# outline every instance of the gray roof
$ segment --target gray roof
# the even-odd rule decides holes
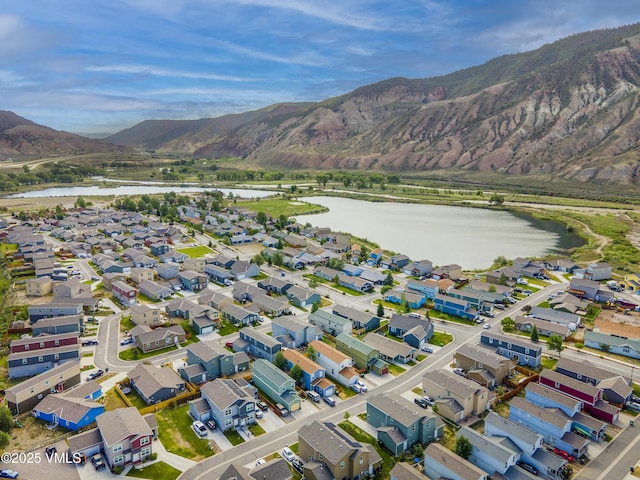
[[[423,379],[428,380],[437,385],[438,385],[451,394],[460,398],[467,398],[484,388],[475,382],[464,378],[449,371],[445,370],[435,370],[437,371],[428,372],[423,375]]]
[[[587,377],[597,379],[595,380],[600,381],[611,378],[618,377],[618,375],[587,360],[583,359],[580,361],[573,360],[565,357],[561,357],[556,365],[556,369],[563,369],[568,370],[577,374],[581,374]]]
[[[46,379],[54,379],[58,377],[63,378],[63,372],[70,370],[77,369],[80,374],[80,364],[79,360],[72,360],[60,364],[28,379],[6,389],[6,392],[11,392],[15,395],[39,384]],[[51,384],[57,384],[57,381],[52,381]]]
[[[141,343],[153,342],[164,339],[168,336],[177,334],[178,335],[185,335],[185,332],[181,325],[174,325],[164,328],[157,328],[157,329],[142,333],[134,333],[133,328],[131,334],[139,337]]]
[[[497,441],[480,433],[479,432],[468,427],[463,427],[456,433],[456,437],[465,436],[476,449],[486,454],[490,457],[497,460],[502,463],[507,463],[511,457],[518,453],[520,453],[509,448]]]
[[[432,418],[436,415],[419,407],[412,402],[406,399],[397,393],[392,392],[378,394],[370,398],[367,403],[389,416],[396,422],[404,426],[408,427],[418,422],[425,417]]]
[[[575,314],[556,310],[550,308],[546,308],[535,306],[531,309],[531,316],[544,320],[552,322],[560,323],[564,325],[568,325],[572,323],[576,325],[580,323],[580,316]]]
[[[579,435],[570,431],[565,433],[562,437],[562,441],[574,447],[575,449],[580,450],[582,449],[590,443],[590,441]]]
[[[85,432],[69,437],[68,440],[69,450],[73,453],[80,452],[91,447],[99,445],[102,443],[102,438],[100,432],[98,428],[94,428]]]
[[[540,384],[531,382],[527,385],[526,390],[528,392],[530,391],[541,396],[572,409],[575,409],[576,405],[582,403],[580,400],[574,398],[564,394],[559,391]]]
[[[269,296],[265,294],[260,294],[254,296],[252,301],[261,307],[264,307],[270,310],[275,310],[277,311],[285,309],[288,307],[288,300],[285,298],[276,298]]]
[[[133,381],[137,389],[147,398],[151,398],[153,394],[164,388],[178,388],[179,385],[184,385],[184,380],[179,376],[169,367],[159,367],[148,364],[138,364],[135,368],[128,373],[128,377]]]
[[[303,301],[307,300],[309,298],[317,292],[315,292],[306,288],[294,285],[288,289],[286,293],[287,297],[295,297]]]
[[[209,362],[220,356],[228,356],[232,354],[223,348],[222,346],[215,342],[209,341],[205,341],[201,342],[196,342],[187,346],[187,350],[198,357],[202,362]]]
[[[243,403],[254,401],[254,399],[247,389],[240,387],[234,380],[217,378],[207,383],[201,387],[202,394],[214,405],[220,410],[224,411],[230,406],[239,401]]]
[[[298,437],[302,439],[312,447],[317,452],[322,455],[325,462],[334,465],[350,451],[355,451],[361,449],[365,449],[366,446],[357,441],[349,434],[334,424],[329,422],[321,422],[315,421],[311,423],[303,426],[298,431]]]
[[[425,332],[429,330],[431,326],[431,322],[426,319],[406,316],[398,314],[393,314],[389,322],[388,326],[391,328],[396,328],[408,331],[417,326],[421,326],[424,328]]]
[[[390,472],[391,477],[398,480],[424,480],[425,476],[417,469],[412,467],[406,462],[397,462]]]
[[[233,317],[237,319],[243,319],[248,316],[254,316],[255,313],[234,304],[230,304],[223,307],[221,311],[225,314]]]
[[[36,328],[43,328],[53,326],[58,326],[72,324],[72,323],[79,324],[81,323],[82,315],[67,315],[58,317],[44,318],[38,320],[34,326]],[[60,304],[61,306],[65,305]]]
[[[121,408],[106,412],[100,415],[96,419],[97,425],[107,448],[119,443],[124,439],[131,436],[152,435],[152,431],[147,423],[139,412],[135,407],[128,407],[126,408]]]
[[[398,356],[407,357],[414,353],[417,353],[417,350],[405,343],[398,342],[385,337],[376,333],[369,333],[364,338],[364,342],[370,345],[384,355],[388,357],[394,357]]]
[[[425,463],[427,458],[445,467],[456,474],[460,478],[464,480],[477,480],[488,476],[485,472],[469,462],[463,459],[456,454],[437,443],[430,443],[425,450]]]
[[[278,325],[287,330],[296,332],[308,327],[317,328],[310,324],[299,320],[292,316],[288,315],[286,316],[282,316],[272,319],[272,324]]]
[[[549,424],[556,426],[557,428],[564,429],[566,425],[571,420],[566,416],[556,412],[551,409],[540,407],[520,397],[514,397],[509,405],[539,418]]]
[[[70,397],[60,394],[51,394],[44,397],[33,409],[47,414],[54,413],[60,418],[74,423],[78,422],[89,412],[93,409],[102,407],[102,405],[94,401]]]
[[[250,480],[253,478],[249,476],[249,470],[247,467],[230,464],[225,470],[219,478],[219,480]]]
[[[540,378],[545,378],[549,380],[569,387],[576,391],[582,392],[593,397],[597,396],[600,389],[592,385],[554,371],[547,369],[543,369],[540,374]]]
[[[42,356],[45,357],[50,357],[55,354],[61,354],[74,351],[79,352],[81,348],[79,344],[73,344],[69,345],[64,345],[62,346],[36,350],[28,350],[9,354],[7,357],[8,361],[12,360],[24,358],[29,358]]]
[[[253,362],[252,367],[253,371],[259,371],[263,376],[267,377],[274,386],[284,385],[283,384],[289,381],[293,381],[291,377],[271,363],[263,359],[258,359]]]
[[[551,469],[558,471],[561,467],[567,463],[567,461],[543,448],[539,448],[535,450],[532,456],[533,459],[545,465]]]
[[[79,332],[75,331],[73,332],[69,332],[57,334],[43,334],[35,336],[30,336],[23,338],[13,340],[9,343],[11,347],[35,343],[39,341],[48,342],[50,341],[61,340],[69,338],[75,338],[76,342],[79,336]]]
[[[604,422],[593,417],[589,415],[584,414],[580,412],[573,415],[572,420],[585,426],[591,429],[596,431],[600,431],[606,428],[607,424]]]
[[[373,318],[378,318],[374,314],[361,311],[353,308],[338,304],[333,305],[333,313],[344,317],[356,322],[364,324],[368,322]]]
[[[249,475],[252,479],[259,480],[267,479],[270,480],[288,480],[292,478],[292,474],[287,462],[284,458],[275,458],[267,462],[252,469]]]
[[[534,445],[542,436],[518,424],[507,418],[502,417],[494,412],[490,412],[485,418],[485,425],[489,424],[503,432],[510,438],[518,438],[523,442],[530,445]]]
[[[260,342],[264,345],[272,348],[281,345],[278,341],[272,337],[250,327],[245,327],[240,329],[239,333],[245,336],[256,340]]]
[[[196,413],[201,414],[207,412],[211,410],[211,408],[209,404],[205,398],[202,397],[197,399],[188,402],[190,406],[194,407]]]

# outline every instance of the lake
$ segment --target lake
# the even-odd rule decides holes
[[[412,260],[429,259],[434,265],[458,264],[467,270],[488,268],[496,257],[503,256],[510,260],[519,257],[540,257],[550,254],[567,253],[568,249],[583,245],[584,241],[576,235],[569,235],[563,225],[553,222],[539,220],[526,215],[488,209],[437,205],[397,203],[378,203],[338,197],[305,197],[298,200],[328,207],[330,211],[320,214],[296,216],[297,221],[348,233],[377,243],[384,249],[408,255]]]
[[[226,197],[230,192],[235,196],[239,196],[245,198],[262,198],[270,195],[274,195],[274,191],[232,188],[200,187],[186,185],[180,186],[170,186],[165,184],[151,185],[147,183],[144,185],[124,185],[115,187],[85,186],[54,187],[41,190],[37,190],[8,195],[6,198],[32,198],[55,197],[70,196],[74,197],[81,196],[96,196],[158,194],[173,192],[180,193],[198,193],[207,191],[218,190],[224,193]]]

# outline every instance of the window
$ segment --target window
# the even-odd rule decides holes
[[[582,379],[582,375],[581,374],[577,374],[577,379]]]
[[[45,345],[44,342],[40,342],[40,348],[44,348]]]
[[[25,350],[29,350],[30,345],[29,347],[28,343],[26,346],[25,344]]]
[[[38,397],[38,400],[42,399],[43,395],[44,394],[38,394],[37,399]]]
[[[227,419],[226,421],[225,419],[225,426],[230,426],[232,425],[232,421],[231,419]]]
[[[56,346],[59,345],[59,340],[55,340],[55,342],[54,342]]]
[[[343,461],[341,461],[340,466],[341,469],[344,469],[345,465],[345,462]]]
[[[118,452],[122,450],[122,443],[120,443],[113,446],[113,453]]]
[[[229,409],[225,410],[224,414],[226,415],[224,416],[228,416],[232,414],[232,409]]]
[[[40,356],[39,355],[38,360],[41,364],[43,362],[43,358],[44,357]]]
[[[119,455],[115,457],[114,457],[113,461],[115,465],[116,464],[123,463],[124,459],[123,455]]]
[[[25,358],[22,359],[22,364],[25,365],[27,364],[27,359]]]
[[[246,411],[250,411],[254,410],[254,404],[252,403],[248,403],[246,407]]]
[[[150,447],[146,447],[141,450],[141,457],[145,457],[150,455],[151,454],[151,450]]]
[[[364,462],[364,458],[362,457],[360,457],[359,461],[360,462],[358,463],[362,465]]]
[[[142,446],[146,445],[150,443],[150,440],[148,436],[146,437],[141,438],[140,442],[140,446]]]

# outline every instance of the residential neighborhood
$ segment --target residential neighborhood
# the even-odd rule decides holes
[[[36,432],[58,432],[54,447],[79,460],[63,468],[74,469],[71,478],[104,478],[159,463],[190,479],[196,466],[217,472],[209,478],[268,478],[343,479],[380,478],[523,479],[541,477],[566,480],[577,476],[620,435],[630,435],[640,403],[634,392],[634,367],[623,358],[640,358],[640,319],[628,338],[614,328],[618,319],[635,324],[636,278],[629,274],[623,283],[624,300],[610,282],[611,268],[595,262],[581,269],[567,258],[545,262],[520,258],[494,271],[466,274],[458,264],[434,266],[431,261],[388,252],[341,233],[268,216],[232,203],[217,213],[205,207],[220,196],[202,194],[178,208],[180,222],[167,222],[141,213],[91,207],[71,209],[61,218],[10,219],[0,227],[0,239],[13,269],[30,273],[16,278],[14,288],[28,300],[22,314],[9,325],[4,403],[17,424]],[[243,444],[257,446],[253,456],[241,449]],[[275,448],[261,446],[266,437]],[[614,361],[602,353],[618,354]]]

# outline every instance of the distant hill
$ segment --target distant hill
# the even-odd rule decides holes
[[[12,112],[0,110],[0,155],[7,156],[26,154],[63,154],[87,152],[119,152],[127,149],[101,140],[96,140],[73,134],[52,129],[35,123],[19,116]]]
[[[169,151],[189,152],[196,157],[242,157],[248,163],[276,168],[376,169],[409,172],[485,172],[601,182],[638,184],[640,125],[640,23],[618,28],[577,34],[529,52],[499,57],[484,64],[444,76],[425,79],[396,78],[359,88],[345,95],[314,104],[277,106],[244,114],[191,121],[147,121],[112,136],[107,140],[127,145]]]

